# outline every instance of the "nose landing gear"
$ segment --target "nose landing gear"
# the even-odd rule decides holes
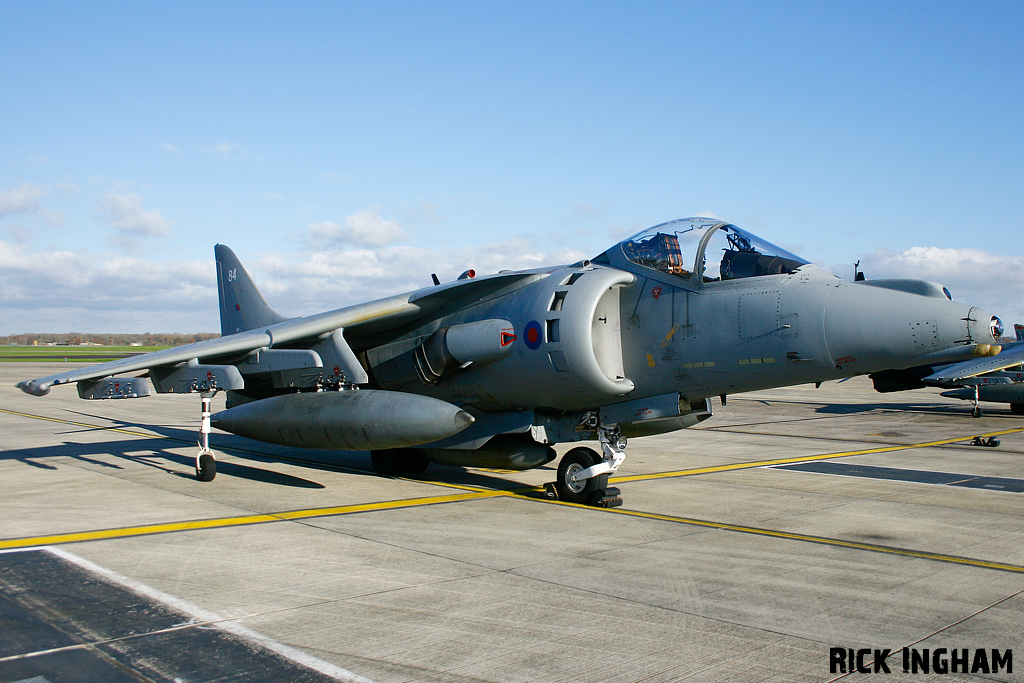
[[[557,481],[545,485],[546,495],[550,498],[579,504],[610,508],[622,505],[619,488],[607,486],[609,475],[617,470],[627,456],[624,451],[626,441],[616,425],[597,424],[598,439],[602,449],[601,454],[588,447],[576,447],[567,452],[559,463]]]

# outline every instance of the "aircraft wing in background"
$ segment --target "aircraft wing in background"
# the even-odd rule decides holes
[[[1019,366],[1024,362],[1024,343],[1018,342],[1004,346],[1002,350],[997,356],[987,357],[966,361],[943,367],[936,372],[922,379],[923,383],[930,386],[947,387],[954,385],[965,385],[993,383],[1010,383],[1012,379],[1002,377],[994,373]]]

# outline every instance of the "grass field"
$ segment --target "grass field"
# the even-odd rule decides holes
[[[5,346],[0,348],[0,362],[61,362],[88,363],[93,364],[132,356],[169,347],[162,346],[58,346]]]

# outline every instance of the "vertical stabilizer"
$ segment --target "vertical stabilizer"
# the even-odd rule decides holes
[[[218,243],[215,247],[222,336],[272,325],[289,319],[280,315],[269,306],[247,272],[231,249]]]

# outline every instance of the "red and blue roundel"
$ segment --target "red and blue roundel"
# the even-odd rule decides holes
[[[529,349],[534,350],[538,349],[543,341],[541,324],[536,321],[530,321],[525,327],[523,331],[523,338],[524,342]]]

